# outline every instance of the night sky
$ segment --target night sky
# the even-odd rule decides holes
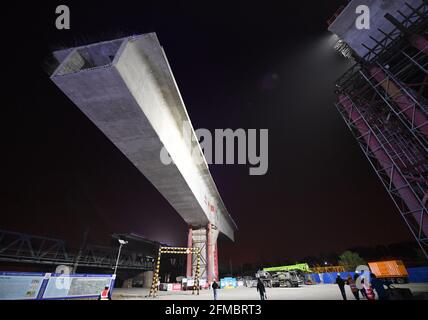
[[[134,232],[149,238],[173,245],[185,245],[187,226],[162,196],[107,138],[75,107],[49,79],[49,53],[56,49],[116,38],[139,33],[155,32],[164,47],[194,127],[212,130],[219,128],[269,129],[269,170],[266,176],[249,176],[247,165],[211,165],[210,169],[225,204],[238,226],[235,243],[220,242],[220,263],[227,264],[230,258],[234,265],[247,262],[298,260],[303,257],[341,251],[349,247],[384,244],[412,239],[402,219],[334,106],[334,81],[348,68],[350,63],[332,51],[326,21],[344,1],[321,1],[231,1],[227,2],[119,1],[111,5],[104,1],[67,2],[39,1],[24,6],[19,2],[3,7],[2,32],[2,172],[1,228],[66,239],[72,247],[79,244],[85,228],[90,227],[89,242],[101,244],[110,242],[109,235],[114,232]],[[71,31],[55,30],[55,7],[60,4],[69,4],[71,12]]]

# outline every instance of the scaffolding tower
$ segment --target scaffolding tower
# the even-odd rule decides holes
[[[395,27],[392,31],[377,30],[384,36],[380,39],[369,36],[376,44],[371,47],[361,44],[369,51],[362,57],[353,54],[356,63],[336,82],[337,101],[336,106],[397,208],[426,257],[428,258],[428,213],[427,209],[428,195],[428,48],[427,34],[428,24],[428,1],[421,1],[421,6],[413,7],[406,3],[404,4],[411,9],[409,14],[398,11],[395,16],[387,13],[384,18]]]

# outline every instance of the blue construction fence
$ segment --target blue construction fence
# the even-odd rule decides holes
[[[42,273],[20,272],[0,272],[0,300],[46,300],[65,299],[88,298],[97,298],[106,286],[113,290],[115,279],[115,275],[107,274],[66,274]]]
[[[418,283],[428,283],[428,267],[417,267],[415,268],[408,268],[407,271],[409,275],[409,282]],[[311,279],[313,282],[320,283],[330,284],[335,283],[338,272],[332,272],[330,273],[324,273],[318,274],[314,273],[305,275],[305,280]],[[345,280],[350,276],[354,278],[355,272],[340,272],[341,278]]]
[[[407,270],[409,274],[409,281],[415,283],[428,283],[428,267],[419,267],[415,268],[408,268]]]
[[[327,273],[315,274],[317,273],[309,274],[305,275],[305,280],[311,279],[313,282],[320,283],[330,284],[335,283],[338,272],[331,272],[331,273]],[[347,280],[348,276],[354,277],[355,272],[340,272],[340,274],[341,278],[345,280],[346,278]]]

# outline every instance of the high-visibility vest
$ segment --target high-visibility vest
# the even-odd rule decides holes
[[[372,288],[365,288],[365,289],[367,295],[367,299],[370,300],[375,300],[375,296],[373,291]]]
[[[109,291],[110,290],[106,289],[102,291],[101,294],[101,300],[108,300],[109,296],[108,298]]]

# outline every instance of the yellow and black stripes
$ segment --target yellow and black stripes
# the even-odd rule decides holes
[[[176,247],[159,247],[158,255],[157,260],[155,267],[149,296],[154,297],[156,296],[158,289],[159,276],[160,266],[161,254],[197,254],[197,263],[193,288],[192,293],[193,295],[196,290],[199,296],[199,290],[200,284],[199,280],[200,272],[200,258],[201,248]]]

